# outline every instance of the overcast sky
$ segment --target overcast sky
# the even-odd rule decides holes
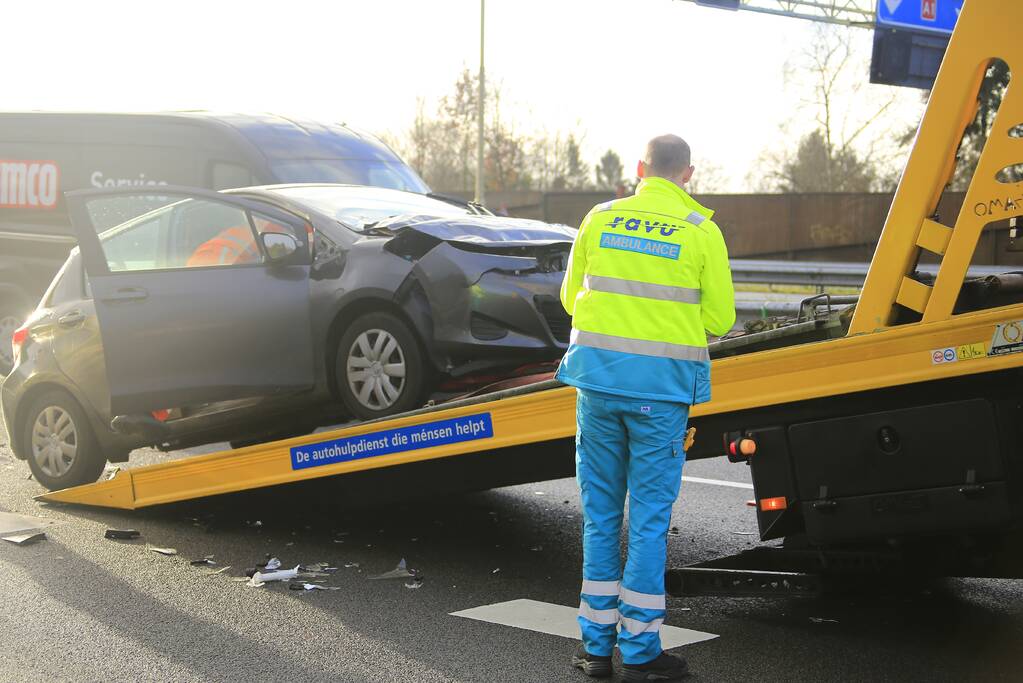
[[[448,91],[462,68],[478,68],[479,0],[421,0],[238,2],[225,0],[142,2],[36,0],[4,3],[0,34],[5,64],[0,109],[96,110],[100,111],[182,109],[264,111],[348,122],[378,133],[401,133],[413,118],[417,96],[432,102]],[[746,181],[764,147],[783,147],[811,125],[812,111],[799,103],[806,95],[798,76],[785,78],[786,68],[814,35],[814,24],[798,20],[704,8],[671,0],[487,0],[487,67],[490,78],[498,79],[518,129],[583,130],[591,162],[608,147],[617,150],[630,172],[647,138],[663,132],[676,132],[689,140],[696,158],[719,166],[733,192],[749,189]],[[905,90],[881,129],[916,126],[922,110],[918,91]],[[841,107],[851,119],[869,115],[890,90],[871,85]],[[866,82],[871,33],[860,29],[851,30],[862,68],[852,75]]]

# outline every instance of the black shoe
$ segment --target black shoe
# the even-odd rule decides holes
[[[611,656],[604,656],[590,655],[581,644],[572,658],[572,666],[581,669],[587,676],[598,678],[609,678],[612,674]]]
[[[677,655],[672,655],[662,652],[658,657],[644,664],[624,664],[622,671],[623,681],[674,681],[679,680],[689,675],[689,670],[685,659]]]

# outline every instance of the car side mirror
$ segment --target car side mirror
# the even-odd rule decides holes
[[[260,233],[260,238],[268,258],[269,262],[276,264],[283,264],[293,262],[295,254],[299,251],[299,244],[295,237],[289,234],[273,232]]]

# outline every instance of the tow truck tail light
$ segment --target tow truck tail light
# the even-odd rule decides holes
[[[773,498],[760,499],[760,511],[776,511],[785,510],[787,507],[787,499],[784,497],[777,497]]]
[[[160,422],[164,422],[168,420],[170,416],[170,409],[159,409],[151,412],[153,418]]]
[[[11,341],[13,352],[13,360],[15,365],[17,365],[20,359],[22,348],[29,335],[29,325],[23,325],[23,326],[15,330],[12,335]]]

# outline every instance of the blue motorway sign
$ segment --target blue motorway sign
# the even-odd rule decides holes
[[[951,34],[965,0],[878,0],[876,19],[878,27],[900,28]]]

